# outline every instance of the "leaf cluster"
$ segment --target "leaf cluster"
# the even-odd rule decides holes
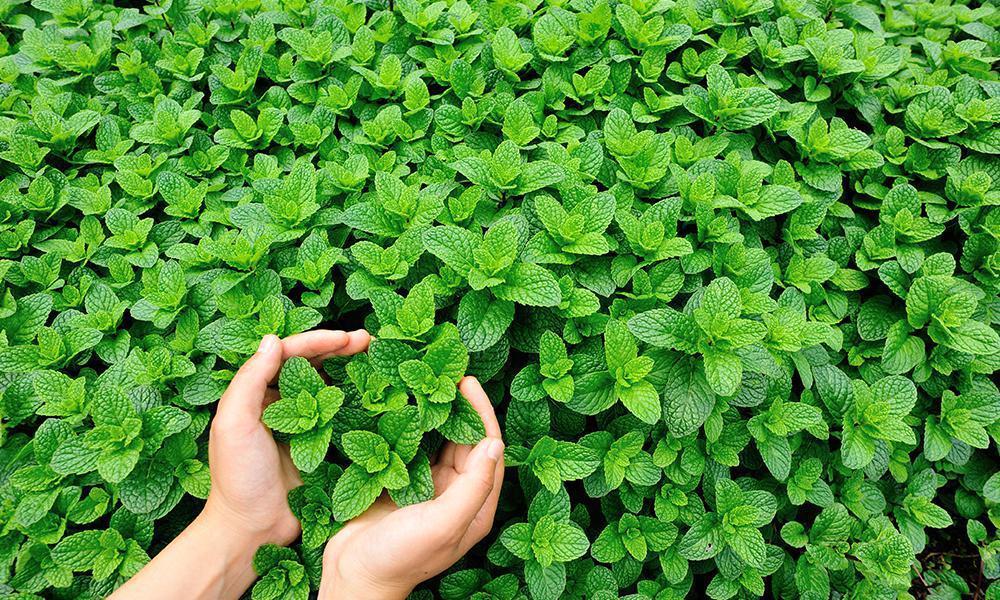
[[[0,597],[106,597],[189,522],[208,493],[207,426],[230,377],[266,334],[287,336],[317,327],[364,327],[376,337],[368,353],[315,366],[302,359],[287,362],[263,420],[290,449],[305,483],[288,497],[304,533],[294,549],[261,548],[254,598],[304,598],[317,589],[322,545],[384,493],[401,506],[433,497],[430,463],[445,440],[472,445],[485,433],[455,384],[468,372],[485,382],[503,426],[509,468],[493,535],[456,568],[414,593],[414,598],[660,600],[704,594],[712,598],[863,598],[996,596],[1000,574],[1000,389],[1000,145],[999,12],[993,2],[762,0],[369,0],[172,0],[142,5],[101,0],[0,0]]]

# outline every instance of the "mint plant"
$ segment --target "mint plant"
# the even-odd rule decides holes
[[[678,532],[673,525],[654,518],[624,514],[618,523],[610,523],[593,542],[591,553],[595,560],[607,563],[617,563],[628,555],[637,561],[644,562],[650,550],[657,552],[665,550],[672,544]]]
[[[477,413],[456,387],[466,374],[483,382],[502,426],[508,470],[493,533],[460,564],[414,592],[414,599],[441,598],[788,598],[995,597],[1000,576],[1000,388],[1000,161],[997,6],[968,0],[860,2],[742,0],[386,1],[126,3],[18,0],[0,6],[0,597],[106,598],[195,517],[210,488],[206,439],[218,399],[265,334],[285,337],[316,328],[365,328],[374,338],[367,353],[321,361],[288,360],[262,418],[280,443],[287,443],[304,482],[287,499],[303,530],[292,549],[262,549],[255,598],[305,598],[317,590],[322,545],[377,500],[405,506],[435,497],[432,466],[444,442],[473,445],[486,433]]]
[[[253,568],[260,578],[253,586],[250,597],[255,600],[259,600],[271,598],[288,598],[296,600],[308,598],[311,585],[309,574],[302,561],[294,550],[269,544],[260,547],[254,555]]]
[[[773,519],[776,508],[776,500],[770,493],[756,490],[744,491],[732,480],[720,480],[716,487],[715,511],[707,512],[694,523],[681,540],[679,549],[681,556],[691,561],[714,557],[726,551],[731,552],[736,559],[751,567],[759,568],[764,567],[768,557],[767,545],[759,529],[765,526]]]
[[[290,453],[293,461],[300,470],[307,473],[312,472],[323,460],[330,443],[334,426],[334,418],[344,402],[344,393],[337,387],[327,386],[321,377],[305,358],[292,357],[283,364],[279,377],[279,388],[281,398],[268,406],[264,411],[262,421],[274,431],[289,434]]]
[[[515,523],[505,528],[499,538],[503,546],[510,554],[524,562],[524,577],[532,597],[553,599],[561,596],[566,586],[566,563],[582,556],[586,553],[590,545],[586,535],[580,526],[570,520],[570,500],[564,489],[557,492],[541,492],[535,496],[528,511],[528,521]]]

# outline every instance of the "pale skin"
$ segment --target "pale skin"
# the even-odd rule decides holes
[[[265,407],[279,397],[274,385],[283,361],[295,355],[307,358],[317,365],[331,356],[347,356],[366,351],[371,338],[366,331],[315,330],[281,339],[266,335],[257,352],[239,370],[220,400],[209,435],[209,463],[212,487],[203,510],[186,529],[110,597],[114,600],[238,599],[257,579],[251,565],[255,549],[266,543],[288,545],[297,539],[301,527],[287,505],[287,492],[302,483],[285,446],[276,442],[260,418]],[[492,405],[476,378],[464,377],[458,389],[483,418],[487,437],[474,447],[447,443],[432,466],[435,487],[435,499],[400,509],[386,497],[380,498],[369,510],[346,524],[325,547],[319,599],[402,600],[421,582],[445,571],[491,530],[503,477],[503,441]]]

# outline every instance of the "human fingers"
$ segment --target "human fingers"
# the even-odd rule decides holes
[[[320,368],[324,360],[337,356],[350,356],[367,350],[371,339],[370,334],[364,330],[358,330],[347,332],[340,330],[313,330],[290,336],[282,341],[283,360],[296,356],[308,359],[314,367]],[[277,380],[277,375],[271,381],[272,386]]]
[[[483,422],[487,437],[501,438],[500,427],[492,404],[483,387],[475,377],[467,376],[458,382],[458,389],[479,415]],[[435,465],[460,467],[464,465],[473,447],[452,442],[446,442],[439,453]]]
[[[462,549],[463,553],[480,541],[492,530],[503,482],[505,468],[504,459],[501,455],[495,468],[493,488],[479,512],[474,518],[462,543]]]
[[[256,353],[242,365],[231,381],[227,389],[220,399],[216,416],[217,421],[234,423],[243,422],[258,424],[262,413],[268,384],[276,375],[280,369],[282,362],[281,341],[276,335],[267,335],[262,340]]]
[[[368,350],[371,337],[366,330],[357,330],[349,332],[329,330],[316,330],[290,336],[283,343],[283,351],[285,359],[295,356],[301,356],[308,359],[316,368],[320,367],[324,360],[336,356],[350,356]]]
[[[466,376],[459,382],[458,387],[463,396],[466,398],[482,419],[487,437],[492,438],[501,439],[502,436],[493,405],[478,380],[472,376]]]
[[[351,339],[350,334],[341,330],[313,330],[292,335],[282,340],[283,359],[287,359],[296,356],[312,359],[327,358],[347,346]]]
[[[486,437],[502,438],[500,429],[492,403],[476,378],[471,376],[466,376],[458,384],[459,390],[479,415],[484,425]],[[468,445],[456,445],[452,455],[452,463],[459,472],[464,471],[466,462],[473,448]]]
[[[459,472],[464,472],[466,463],[470,455],[474,448],[474,446],[468,445],[456,445],[453,453],[452,462],[452,467]]]
[[[372,336],[364,329],[361,329],[348,332],[349,340],[346,345],[331,355],[340,356],[351,356],[358,353],[367,351],[372,340]]]
[[[290,450],[287,444],[279,443],[277,444],[279,460],[282,466],[281,470],[286,481],[286,488],[290,490],[303,484],[300,472],[291,459]]]
[[[455,463],[455,456],[458,445],[450,441],[446,441],[441,448],[435,461],[434,465],[444,467],[453,467]]]
[[[431,469],[432,480],[434,485],[435,497],[440,497],[460,474],[451,466],[433,465]]]
[[[428,508],[442,527],[464,533],[481,509],[496,485],[496,468],[503,455],[503,442],[496,438],[484,438],[474,449],[470,455],[464,472],[458,474],[439,497],[429,502]]]

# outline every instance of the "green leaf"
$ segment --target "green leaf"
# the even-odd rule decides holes
[[[376,473],[389,465],[389,446],[382,437],[374,433],[366,431],[349,431],[342,436],[341,441],[345,453],[351,461],[365,469],[369,473]]]
[[[712,558],[720,553],[724,548],[725,542],[720,531],[712,519],[706,516],[695,522],[688,530],[682,538],[678,549],[681,556],[689,560],[703,560]]]
[[[291,357],[283,364],[279,377],[279,388],[282,398],[296,398],[304,391],[312,395],[316,394],[326,385],[307,359],[300,357]]]
[[[626,388],[619,388],[619,395],[622,402],[629,411],[645,423],[653,424],[660,420],[661,414],[661,406],[659,396],[652,384],[643,381]]]
[[[550,541],[551,547],[556,561],[563,562],[567,562],[583,556],[589,548],[590,544],[585,533],[578,526],[568,523],[558,523]]]
[[[514,304],[508,301],[492,298],[484,292],[473,291],[461,298],[457,315],[457,325],[463,341],[470,351],[475,352],[482,351],[494,345],[506,331],[514,319]]]
[[[337,481],[331,498],[334,517],[337,521],[343,522],[358,516],[374,503],[383,489],[370,474],[358,465],[350,465]]]
[[[735,527],[732,532],[725,532],[725,543],[746,563],[754,567],[762,567],[767,557],[766,547],[762,534],[755,527]]]
[[[498,298],[520,304],[530,306],[546,307],[557,306],[562,300],[562,294],[558,283],[552,273],[543,267],[529,263],[516,263],[506,277],[505,282],[493,288],[493,292]]]
[[[733,396],[738,390],[742,380],[743,367],[740,359],[736,354],[722,351],[710,350],[705,353],[704,357],[705,373],[706,379],[714,392],[721,396]]]
[[[473,251],[480,245],[481,241],[477,235],[463,228],[452,226],[442,226],[429,229],[424,233],[423,239],[425,249],[450,267],[462,274],[466,274],[473,266]]]
[[[525,580],[532,598],[536,600],[556,600],[561,596],[566,586],[566,569],[563,563],[555,563],[543,568],[539,563],[533,560],[525,562],[524,572]]]
[[[803,599],[968,595],[959,562],[924,560],[955,543],[956,525],[982,553],[984,582],[999,574],[992,532],[1000,522],[995,443],[1000,437],[1000,242],[1000,91],[995,74],[997,16],[991,3],[777,2],[770,0],[488,2],[484,1],[119,3],[76,0],[11,0],[0,4],[0,513],[0,595],[45,598],[107,596],[188,526],[190,511],[223,483],[216,463],[240,466],[225,477],[269,480],[270,463],[223,456],[247,440],[284,447],[304,484],[291,491],[257,489],[254,499],[271,516],[287,505],[302,527],[302,540],[257,551],[254,600],[305,600],[318,592],[320,547],[376,501],[408,506],[433,500],[440,460],[479,442],[489,426],[456,387],[467,376],[481,383],[507,448],[499,540],[414,596],[450,600],[748,598],[770,595]],[[283,367],[253,356],[267,334],[281,339]]]

